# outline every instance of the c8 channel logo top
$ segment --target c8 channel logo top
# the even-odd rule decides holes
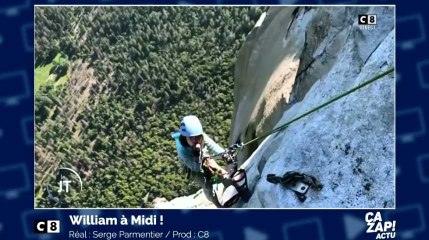
[[[365,15],[358,15],[358,20],[359,28],[362,30],[374,30],[377,23],[377,15],[373,14],[367,14]]]
[[[58,220],[35,220],[34,223],[34,232],[37,233],[60,233],[60,221]]]

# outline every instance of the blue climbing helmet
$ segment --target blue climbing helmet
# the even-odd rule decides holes
[[[179,130],[180,128],[180,134],[184,136],[184,137],[188,137],[202,135],[203,133],[203,129],[201,123],[197,117],[193,115],[188,115],[190,116],[185,116],[181,122],[180,125]]]

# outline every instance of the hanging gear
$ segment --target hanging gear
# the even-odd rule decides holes
[[[237,169],[231,177],[231,185],[230,185],[224,189],[222,196],[219,200],[219,202],[222,206],[227,208],[233,206],[240,198],[245,202],[246,202],[250,199],[251,195],[247,183],[247,178],[246,171],[243,169]]]
[[[291,171],[285,173],[282,177],[277,176],[274,174],[267,174],[267,181],[275,184],[280,183],[286,188],[293,191],[300,201],[303,202],[307,199],[306,194],[310,188],[311,188],[317,191],[322,191],[323,186],[315,177],[307,174]]]
[[[217,198],[219,206],[227,208],[232,206],[236,203],[241,199],[246,202],[250,199],[251,195],[248,187],[246,171],[243,169],[238,169],[237,159],[236,158],[237,150],[241,148],[241,144],[235,144],[228,148],[225,152],[218,154],[212,157],[222,157],[226,161],[227,167],[227,173],[223,173],[221,169],[214,169],[210,167],[207,163],[207,159],[203,159],[202,169],[203,167],[204,174],[206,181],[206,186],[209,187],[213,186],[213,184],[218,184],[222,183],[224,186],[223,190],[221,194],[217,194]]]

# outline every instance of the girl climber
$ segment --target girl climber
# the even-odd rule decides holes
[[[208,135],[203,132],[203,128],[201,123],[197,117],[192,115],[184,117],[180,124],[179,132],[172,133],[172,137],[174,138],[179,159],[186,171],[187,178],[192,180],[202,187],[207,198],[218,207],[220,207],[219,203],[217,199],[214,187],[210,182],[207,182],[204,173],[203,167],[213,174],[216,172],[221,176],[225,176],[227,175],[227,171],[220,167],[213,158],[209,156],[223,153],[224,149],[212,140]],[[222,177],[219,179],[222,183]]]

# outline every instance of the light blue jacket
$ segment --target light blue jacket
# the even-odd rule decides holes
[[[179,159],[179,161],[194,172],[201,172],[201,161],[203,157],[211,156],[217,154],[224,152],[224,149],[216,143],[207,134],[203,133],[204,144],[204,148],[202,149],[202,153],[199,159],[196,159],[193,154],[191,147],[186,147],[181,144],[179,139],[180,137],[180,132],[176,132],[171,135],[175,141]]]

